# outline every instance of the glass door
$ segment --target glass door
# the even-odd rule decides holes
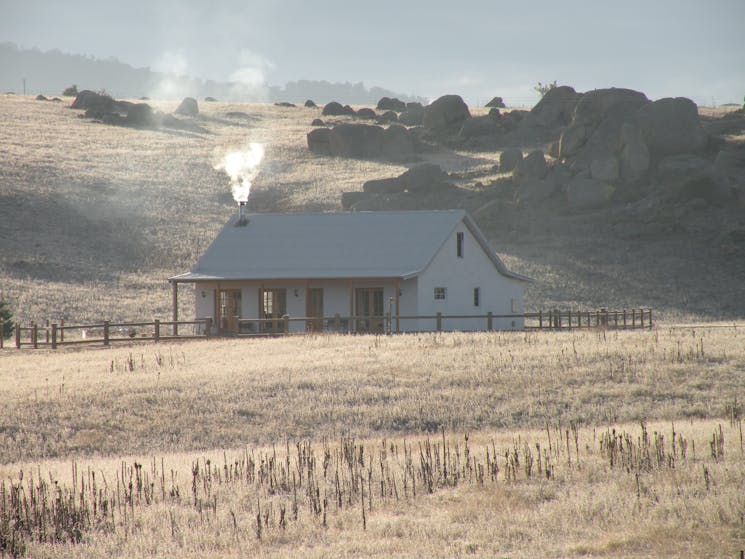
[[[282,288],[270,288],[268,289],[260,289],[259,292],[260,301],[259,302],[260,316],[263,320],[260,325],[260,331],[263,333],[273,333],[284,332],[284,322],[283,318],[286,314],[286,289]]]
[[[356,288],[356,332],[384,332],[384,309],[383,288]]]

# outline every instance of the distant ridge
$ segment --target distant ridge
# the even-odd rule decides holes
[[[78,89],[105,90],[116,98],[130,98],[149,97],[157,99],[178,99],[188,96],[200,98],[211,97],[226,101],[285,101],[301,103],[310,98],[321,104],[334,100],[350,104],[374,104],[382,97],[397,97],[404,101],[425,101],[420,97],[397,93],[378,87],[365,87],[363,83],[332,83],[327,81],[305,80],[288,82],[285,86],[268,85],[262,86],[250,86],[238,83],[218,82],[185,76],[179,76],[154,71],[149,68],[135,68],[114,58],[98,59],[91,56],[64,53],[56,49],[43,51],[36,48],[24,49],[13,43],[0,43],[0,91],[22,93],[25,79],[26,94],[59,95],[67,86],[77,85]]]

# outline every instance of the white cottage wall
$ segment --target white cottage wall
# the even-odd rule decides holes
[[[524,282],[506,276],[500,273],[466,225],[462,221],[440,249],[424,272],[419,277],[418,309],[421,315],[441,313],[445,315],[485,315],[490,311],[495,315],[523,313]],[[444,330],[486,330],[486,319],[445,319],[442,326]],[[524,328],[523,318],[493,318],[493,328],[505,330]],[[457,255],[457,233],[463,233],[462,258]],[[446,288],[445,299],[435,300],[435,288]],[[474,305],[474,288],[479,288],[479,306]],[[423,329],[435,329],[433,325]]]

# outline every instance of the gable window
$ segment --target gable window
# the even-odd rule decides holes
[[[444,300],[446,299],[447,289],[446,287],[435,287],[434,290],[434,299],[437,300]]]
[[[474,307],[479,307],[480,305],[480,288],[476,286],[473,290],[473,303]]]
[[[456,253],[458,258],[464,258],[464,232],[456,232]]]

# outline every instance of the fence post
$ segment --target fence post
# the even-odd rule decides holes
[[[572,328],[572,314],[571,310],[568,310],[568,326],[571,331]]]
[[[207,338],[211,337],[212,321],[211,317],[207,317],[206,319],[205,317],[205,335]]]
[[[283,318],[283,327],[284,333],[289,333],[289,315],[284,315]]]
[[[46,319],[45,326],[45,343],[49,345],[50,339],[50,333],[49,329],[50,325],[49,319]]]
[[[644,309],[640,309],[640,326],[642,330],[644,327]]]
[[[37,325],[34,321],[32,324],[32,341],[34,349],[38,349],[38,327]]]
[[[0,317],[0,349],[3,349],[4,345],[4,321],[2,317]]]
[[[442,314],[441,312],[437,312],[436,319],[436,330],[439,332],[443,331],[442,330]]]
[[[109,321],[104,321],[103,324],[103,342],[104,346],[109,346]]]
[[[341,331],[340,330],[340,317],[339,313],[336,313],[334,316],[334,330],[337,332]]]
[[[21,349],[21,327],[20,323],[16,322],[15,325],[15,344],[17,349]]]
[[[653,312],[651,308],[649,310],[649,327],[650,329],[653,327],[652,312]]]
[[[632,329],[635,329],[636,327],[636,316],[635,309],[632,308]]]
[[[625,330],[627,326],[627,315],[625,307],[623,310],[623,326]]]
[[[56,323],[52,323],[51,328],[51,348],[54,350],[58,349],[57,348],[57,330],[58,326]]]
[[[542,329],[543,327],[543,315],[542,310],[539,310],[539,329]]]
[[[60,319],[60,330],[59,328],[60,343],[64,343],[64,319]]]
[[[493,329],[493,314],[490,310],[487,314],[487,330],[491,332]]]
[[[158,343],[160,338],[160,320],[155,318],[154,323],[154,333],[153,338],[155,343]]]

